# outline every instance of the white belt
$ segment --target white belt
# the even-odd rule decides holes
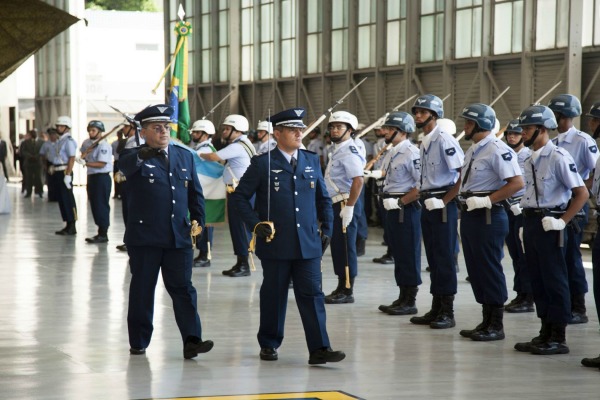
[[[52,169],[56,172],[57,171],[63,171],[67,169],[67,165],[63,165],[61,166],[53,166],[54,168]]]
[[[332,201],[334,204],[348,199],[349,198],[349,194],[345,193],[341,193],[332,197]]]

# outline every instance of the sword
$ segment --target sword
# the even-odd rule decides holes
[[[234,91],[232,90],[224,97],[212,108],[208,112],[208,113],[204,115],[201,119],[203,120],[210,116],[210,115],[214,113],[214,112],[226,99],[232,95]]]

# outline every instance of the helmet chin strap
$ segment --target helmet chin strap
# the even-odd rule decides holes
[[[433,115],[430,115],[424,122],[420,123],[416,123],[416,127],[420,129],[427,125],[433,118]]]
[[[338,143],[343,139],[348,132],[349,130],[347,127],[343,134],[338,138],[334,138],[332,135],[330,138],[332,142],[337,144]]]
[[[467,140],[471,140],[475,134],[485,131],[482,129],[478,127],[480,126],[475,126],[477,127],[474,127],[470,134],[465,134],[465,139]]]
[[[398,132],[398,130],[394,130],[394,134],[392,136],[389,140],[387,139],[385,139],[385,143],[388,144],[392,143],[396,136],[397,136]]]
[[[523,139],[522,136],[518,143],[514,144],[512,144],[508,142],[507,143],[508,146],[512,149],[514,149],[518,147],[522,144],[523,144]]]
[[[540,131],[539,128],[537,128],[532,136],[530,140],[524,142],[524,145],[528,147],[529,147],[534,143],[538,136]]]

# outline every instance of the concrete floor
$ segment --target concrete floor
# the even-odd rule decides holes
[[[459,330],[473,328],[480,320],[480,307],[474,301],[462,258],[456,307],[457,328],[440,331],[410,324],[407,317],[387,316],[377,310],[378,304],[388,304],[398,296],[393,279],[393,267],[371,263],[371,259],[382,254],[381,229],[371,228],[365,256],[361,256],[355,294],[355,305],[327,305],[328,329],[334,349],[344,350],[348,357],[341,363],[312,367],[307,364],[308,354],[292,292],[290,298],[285,340],[277,362],[259,361],[256,337],[261,279],[260,269],[247,278],[229,278],[220,273],[234,263],[227,226],[217,227],[211,268],[193,269],[205,339],[215,340],[214,350],[193,360],[184,360],[170,300],[161,281],[157,287],[154,339],[145,356],[129,356],[126,320],[129,273],[126,254],[115,249],[123,237],[120,200],[112,200],[112,224],[107,245],[87,245],[83,239],[96,233],[84,188],[75,188],[79,212],[77,237],[59,237],[53,232],[63,227],[57,204],[39,198],[23,199],[17,184],[8,185],[14,207],[11,215],[0,215],[0,398],[25,399],[131,399],[338,390],[366,399],[460,399],[483,398],[506,399],[599,399],[600,371],[580,366],[581,357],[597,356],[600,351],[599,324],[591,293],[587,296],[589,324],[568,327],[567,334],[571,354],[556,356],[534,356],[513,351],[514,342],[527,340],[536,335],[540,325],[534,314],[505,315],[506,340],[481,344],[459,336]],[[420,313],[427,311],[430,304],[428,273],[423,272],[423,284],[417,300]],[[327,294],[336,286],[329,254],[324,259],[323,289]],[[505,259],[507,280],[512,287],[512,267]],[[583,251],[588,269],[591,265],[589,251]],[[591,269],[587,278],[591,285]]]

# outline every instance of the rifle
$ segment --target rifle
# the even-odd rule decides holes
[[[360,86],[368,77],[365,77],[342,97],[338,100],[328,109],[314,122],[302,133],[301,140],[303,139],[313,130],[326,118],[328,113],[331,113],[334,108],[338,105],[342,103],[345,99],[348,96]]]
[[[212,114],[213,114],[216,109],[229,97],[233,94],[234,91],[232,90],[224,97],[200,119],[204,120]]]
[[[392,143],[389,143],[381,149],[379,153],[365,165],[364,170],[367,171],[371,170],[371,169],[376,162],[382,157],[385,152],[389,150],[393,145]]]
[[[361,138],[372,130],[377,126],[381,124],[387,117],[391,112],[395,112],[407,103],[417,96],[417,94],[414,94],[401,103],[399,104],[395,107],[389,112],[384,114],[383,116],[378,119],[373,123],[360,131],[360,133],[355,137],[357,138]]]
[[[102,135],[96,140],[83,152],[81,154],[80,158],[83,159],[96,147],[97,147],[100,142],[105,139],[113,133],[118,128],[125,125],[125,123],[120,123],[108,132],[103,135]]]
[[[140,147],[140,141],[139,136],[141,129],[141,125],[139,121],[137,121],[133,118],[127,114],[126,114],[114,107],[109,105],[112,109],[121,114],[126,120],[131,125],[135,128],[135,133],[136,145]]]
[[[510,88],[510,86],[506,86],[508,87],[500,93],[489,105],[491,108]],[[457,141],[459,141],[464,137],[465,133],[464,129],[456,138]],[[502,134],[504,131],[502,129],[499,131],[499,135],[501,130]]]

